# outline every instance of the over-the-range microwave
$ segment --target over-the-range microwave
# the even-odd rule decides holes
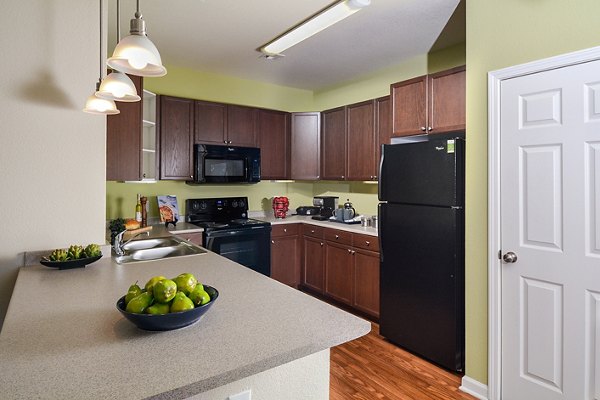
[[[227,146],[218,145],[196,144],[194,147],[194,180],[188,183],[194,184],[227,183],[256,183],[260,181],[260,149],[251,147]]]

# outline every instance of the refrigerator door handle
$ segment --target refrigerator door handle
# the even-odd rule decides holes
[[[378,208],[378,227],[377,225],[378,232],[379,244],[380,258],[380,262],[383,262],[384,256],[384,250],[382,236],[382,226],[385,220],[385,209],[384,204],[386,203],[379,203]]]
[[[385,179],[383,173],[384,155],[385,155],[384,151],[385,145],[383,144],[382,143],[380,152],[381,156],[379,166],[379,171],[378,198],[379,200],[383,200],[383,196],[382,189],[383,186],[382,183]]]

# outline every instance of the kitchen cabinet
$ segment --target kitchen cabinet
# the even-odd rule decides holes
[[[118,102],[119,114],[107,116],[106,171],[106,180],[111,181],[137,181],[142,179],[142,114],[143,110],[142,106],[142,102]],[[134,83],[138,94],[142,95],[142,89],[143,81],[141,77],[135,76],[129,76]]]
[[[143,110],[142,117],[142,173],[141,180],[145,182],[155,182],[158,178],[158,147],[157,126],[158,122],[157,113],[157,98],[156,94],[144,89],[142,93],[142,106]]]
[[[347,125],[346,116],[346,107],[339,107],[334,109],[323,111],[321,114],[322,133],[321,158],[321,179],[326,180],[344,180],[346,177],[346,163],[347,157],[346,146],[346,129]]]
[[[377,145],[375,130],[375,100],[371,100],[346,106],[347,130],[347,153],[346,180],[357,180],[361,181],[377,179],[377,166],[378,162],[376,149]]]
[[[350,305],[352,304],[353,279],[352,266],[353,257],[352,256],[352,251],[347,245],[339,244],[334,242],[326,241],[325,246],[325,295],[343,303]]]
[[[302,225],[303,235],[302,252],[302,269],[301,282],[302,286],[320,294],[324,294],[324,242],[322,238],[323,228],[310,225]]]
[[[227,105],[225,104],[196,100],[194,106],[194,143],[202,143],[223,145],[227,139]]]
[[[295,288],[297,288],[300,280],[301,243],[299,233],[300,224],[285,224],[281,225],[273,225],[271,235],[271,278]]]
[[[376,129],[375,169],[374,174],[376,180],[378,179],[379,169],[379,165],[381,158],[381,144],[391,144],[392,127],[391,114],[391,103],[390,96],[386,96],[375,99]]]
[[[318,180],[320,177],[320,169],[321,143],[320,138],[321,116],[319,112],[307,112],[303,113],[291,113],[291,143],[290,166],[290,178],[298,180]]]
[[[203,233],[201,232],[193,232],[189,233],[176,233],[176,237],[177,236],[190,242],[199,246],[202,246],[202,241]]]
[[[448,70],[429,75],[422,76],[405,81],[396,83],[391,85],[392,114],[392,137],[429,133],[433,134],[465,129],[465,97],[465,84],[466,72],[465,67],[461,66]]]
[[[258,145],[261,150],[261,179],[289,179],[290,129],[290,114],[285,112],[261,109],[258,112]]]
[[[160,179],[167,180],[191,180],[193,176],[193,145],[194,123],[194,100],[167,96],[159,96],[160,132]]]
[[[258,108],[233,105],[196,100],[194,107],[195,128],[194,133],[194,143],[213,144],[221,145],[228,144],[245,147],[256,147],[256,129]]]
[[[352,255],[353,261],[353,295],[352,306],[377,318],[379,317],[380,301],[380,257],[379,253],[354,248]]]

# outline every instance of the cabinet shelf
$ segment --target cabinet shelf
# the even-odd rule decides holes
[[[154,149],[143,148],[142,151],[145,152],[150,153],[154,153],[157,151]]]

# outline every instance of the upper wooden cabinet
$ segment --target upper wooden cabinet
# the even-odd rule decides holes
[[[320,126],[321,116],[319,112],[308,112],[304,113],[291,113],[291,143],[290,166],[290,178],[298,180],[316,180],[320,178]]]
[[[194,130],[194,143],[206,143],[223,145],[227,139],[227,105],[223,104],[203,101],[195,101],[194,108],[195,123]]]
[[[377,178],[377,159],[375,127],[376,123],[375,104],[375,100],[371,100],[346,106],[347,126],[347,153],[346,180],[373,180]]]
[[[390,96],[386,96],[375,99],[376,128],[376,158],[375,174],[375,179],[378,179],[379,167],[381,156],[381,144],[390,144],[392,133],[391,104]]]
[[[466,73],[465,67],[462,66],[430,75],[426,75],[391,85],[392,117],[392,136],[404,136],[428,133],[439,133],[465,129],[465,81]]]
[[[346,162],[347,158],[346,145],[346,129],[347,125],[346,116],[346,107],[342,106],[334,109],[323,111],[321,115],[322,132],[321,159],[321,179],[328,180],[344,180],[346,177]]]
[[[167,96],[159,96],[160,124],[160,179],[167,180],[191,180],[193,177],[193,149],[194,127],[194,100]]]
[[[261,179],[285,179],[289,178],[290,130],[290,114],[285,112],[259,109],[258,114],[258,144],[261,150]]]
[[[194,142],[199,143],[215,144],[222,145],[229,144],[237,146],[250,147],[256,147],[257,142],[256,135],[258,109],[250,107],[240,106],[196,100],[194,108],[195,121]]]
[[[118,105],[120,112],[119,114],[107,116],[106,173],[106,180],[111,181],[136,181],[142,179],[142,101],[136,102],[119,102]],[[138,76],[129,76],[134,83],[138,94],[142,97],[142,78]]]

